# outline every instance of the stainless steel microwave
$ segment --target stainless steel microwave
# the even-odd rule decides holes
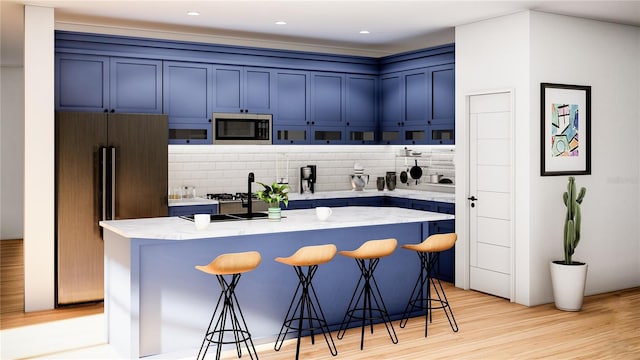
[[[213,140],[213,144],[272,144],[272,114],[230,113],[213,113],[213,130],[212,134]]]

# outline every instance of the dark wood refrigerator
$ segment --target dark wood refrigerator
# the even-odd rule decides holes
[[[56,305],[62,305],[103,300],[104,293],[104,275],[103,242],[99,221],[104,220],[167,216],[168,160],[168,121],[166,115],[65,112],[57,112],[56,117]]]

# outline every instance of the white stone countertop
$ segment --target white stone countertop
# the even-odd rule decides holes
[[[294,192],[289,194],[289,201],[341,198],[369,197],[382,196],[386,196],[419,200],[435,201],[449,203],[454,203],[455,194],[431,191],[410,190],[402,189],[396,189],[392,191],[384,190],[385,191],[371,190],[368,189],[361,191],[346,190],[342,191],[328,191],[318,192],[311,194],[301,194]],[[177,200],[169,200],[169,206],[182,206],[205,205],[218,204],[218,201],[199,197],[198,198]]]
[[[362,191],[347,190],[343,191],[334,191],[318,192],[310,194],[289,193],[289,200],[308,200],[319,199],[342,198],[367,197],[384,196],[413,199],[453,203],[455,202],[455,194],[442,192],[414,190],[398,189],[391,191],[386,190],[382,191],[366,189]]]
[[[212,222],[205,230],[196,230],[194,222],[178,217],[167,217],[136,219],[101,221],[100,225],[104,228],[127,238],[167,240],[184,240],[249,235],[341,228],[432,221],[455,219],[454,215],[391,207],[332,207],[333,214],[325,221],[318,220],[315,214],[315,209],[293,210],[282,210],[282,222],[273,222],[264,218],[249,220],[237,220],[221,222]]]

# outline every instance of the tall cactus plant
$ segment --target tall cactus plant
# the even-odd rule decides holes
[[[576,195],[576,186],[574,177],[569,177],[567,188],[567,191],[563,193],[563,200],[566,207],[566,214],[564,228],[564,263],[568,265],[572,264],[572,256],[580,240],[581,216],[581,209],[580,207],[586,193],[586,189],[581,187],[580,192]]]

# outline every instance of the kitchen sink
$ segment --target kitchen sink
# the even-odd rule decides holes
[[[266,213],[261,213],[255,212],[251,214],[251,219],[264,218],[268,217],[268,214]],[[237,217],[241,219],[249,219],[249,214],[245,213],[238,213],[234,214],[227,214],[228,216]]]
[[[245,220],[251,220],[269,217],[267,213],[253,212],[250,218],[248,213],[226,214],[214,214],[210,215],[210,222],[228,221]],[[188,215],[184,216],[179,216],[182,218],[190,221],[194,221],[194,215]]]

